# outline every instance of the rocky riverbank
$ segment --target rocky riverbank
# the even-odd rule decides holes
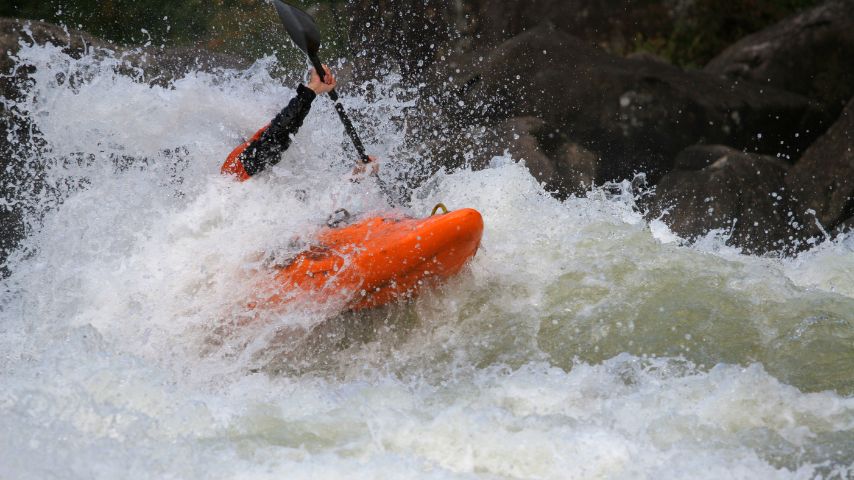
[[[791,252],[805,248],[844,228],[854,213],[854,164],[852,134],[854,66],[854,0],[830,0],[790,16],[723,49],[703,67],[683,69],[649,53],[614,54],[678,11],[623,1],[595,2],[585,0],[533,2],[487,0],[463,3],[469,10],[433,8],[414,16],[381,15],[409,7],[407,0],[401,0],[370,10],[371,23],[408,32],[425,31],[423,42],[436,46],[430,54],[403,63],[420,65],[418,82],[429,78],[428,108],[443,112],[437,125],[421,128],[440,165],[452,168],[462,165],[485,166],[492,156],[507,150],[518,160],[524,160],[533,175],[559,196],[581,193],[591,186],[644,174],[647,187],[653,187],[643,206],[651,218],[661,218],[679,235],[689,240],[718,229],[730,235],[730,243],[752,253]],[[356,26],[366,49],[387,60],[404,47]],[[434,27],[462,18],[469,19],[457,37]],[[488,128],[485,136],[463,148],[472,136],[471,126]],[[356,11],[354,25],[364,25]]]
[[[854,0],[828,0],[745,37],[719,52],[703,68],[682,68],[648,52],[625,53],[633,38],[642,38],[675,11],[616,0],[601,2],[586,0],[536,2],[477,0],[453,3],[391,0],[365,8],[364,2],[351,2],[351,35],[357,55],[353,75],[373,75],[398,67],[407,82],[420,85],[422,99],[413,122],[413,141],[430,149],[431,168],[485,167],[492,157],[507,151],[558,197],[578,194],[609,181],[629,179],[646,193],[641,206],[650,218],[661,218],[675,233],[689,240],[717,229],[730,237],[730,243],[752,253],[793,252],[817,243],[854,224],[854,62]],[[4,198],[15,198],[8,178],[16,174],[14,159],[32,158],[32,150],[41,148],[31,135],[26,116],[17,113],[15,104],[28,80],[28,66],[13,64],[12,58],[21,42],[52,43],[73,56],[100,49],[121,51],[129,74],[142,75],[149,82],[166,82],[190,69],[243,66],[236,58],[180,48],[125,49],[85,34],[41,22],[0,19],[0,95],[0,166]],[[1,248],[8,249],[22,233],[19,205],[2,210]]]

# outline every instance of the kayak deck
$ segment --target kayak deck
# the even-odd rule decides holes
[[[421,219],[389,216],[371,217],[343,227],[322,230],[317,236],[311,247],[300,253],[276,272],[270,291],[274,293],[259,303],[268,306],[280,305],[298,299],[321,303],[336,299],[343,301],[347,309],[358,310],[380,306],[400,298],[413,297],[425,286],[444,280],[458,273],[478,250],[483,232],[483,221],[479,211],[472,209],[462,209]]]

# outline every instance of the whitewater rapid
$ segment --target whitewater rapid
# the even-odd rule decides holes
[[[842,237],[793,258],[747,256],[725,245],[725,232],[716,232],[689,246],[657,221],[647,222],[636,209],[630,185],[614,184],[562,202],[548,195],[523,167],[507,156],[495,157],[484,171],[439,172],[417,187],[406,204],[390,207],[375,182],[349,182],[353,157],[329,100],[320,97],[283,161],[269,173],[240,185],[217,174],[227,152],[268,121],[295,91],[270,75],[275,61],[266,58],[245,71],[193,72],[163,87],[118,72],[123,59],[114,54],[70,58],[55,47],[23,47],[16,61],[36,66],[27,96],[15,105],[37,128],[45,148],[32,158],[16,158],[17,201],[27,206],[28,237],[10,257],[0,299],[0,479],[273,478],[852,478],[854,461],[854,237]],[[242,305],[268,260],[292,253],[294,239],[306,239],[339,207],[360,214],[394,209],[421,217],[440,201],[452,208],[473,207],[483,212],[485,230],[481,252],[459,277],[416,301],[358,315],[306,305],[279,312],[253,313]],[[412,93],[388,78],[364,86],[374,100],[357,93],[344,98],[373,153],[384,159],[382,177],[391,183],[429,160],[407,140],[417,108]]]

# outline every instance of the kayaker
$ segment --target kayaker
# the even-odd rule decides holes
[[[291,145],[291,136],[297,133],[309,111],[312,102],[317,95],[327,93],[335,88],[336,80],[327,66],[323,65],[326,73],[323,81],[313,68],[309,71],[310,78],[307,86],[302,84],[297,87],[297,95],[272,120],[268,125],[260,129],[246,142],[234,149],[229,155],[221,168],[221,172],[226,175],[231,175],[242,181],[246,180],[279,162],[282,154]],[[369,157],[373,166],[371,174],[376,174],[378,167],[374,157]],[[362,175],[366,168],[361,165],[354,170],[354,175]]]

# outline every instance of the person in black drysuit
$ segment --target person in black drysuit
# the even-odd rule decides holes
[[[282,153],[290,146],[291,136],[297,133],[309,111],[312,102],[317,95],[330,92],[336,85],[336,80],[328,68],[324,65],[326,76],[322,81],[314,69],[310,69],[310,79],[308,85],[300,84],[297,88],[297,94],[280,113],[275,116],[269,124],[256,132],[251,139],[234,149],[221,167],[221,173],[235,177],[241,181],[245,181],[269,167],[275,165],[280,161]],[[377,166],[374,157],[369,157],[373,165],[372,174],[376,174]],[[358,166],[353,174],[364,174],[364,166]]]

